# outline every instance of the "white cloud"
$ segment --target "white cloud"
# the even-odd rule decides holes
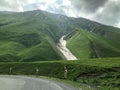
[[[120,26],[120,0],[0,0],[0,11],[15,11],[19,12],[33,10],[40,9],[46,11],[48,11],[54,13],[66,15],[72,17],[82,17],[97,21],[101,23],[116,26]]]
[[[116,25],[115,23],[115,26],[120,28],[120,23],[119,21]]]
[[[29,0],[27,1],[29,5],[30,4],[36,3],[36,0]]]

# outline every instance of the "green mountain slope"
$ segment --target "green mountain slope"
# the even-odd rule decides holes
[[[62,35],[61,36],[62,31],[60,30],[56,24],[56,22],[48,15],[46,15],[50,13],[45,13],[41,11],[30,11],[32,12],[22,13],[12,13],[4,15],[0,15],[1,19],[0,17],[0,50],[0,60],[3,61],[12,61],[16,60],[21,61],[44,60],[49,60],[53,59],[58,60],[63,59],[59,54],[59,53],[56,47],[55,49],[55,44],[50,44],[57,42]]]
[[[100,35],[98,35],[92,32],[87,31],[82,29],[78,29],[74,35],[73,33],[73,36],[69,38],[70,34],[69,33],[67,37],[68,37],[67,41],[68,40],[67,44],[68,48],[72,51],[74,55],[76,55],[79,59],[84,58],[96,58],[111,57],[119,57],[120,55],[120,47],[117,46],[120,45],[119,43],[114,43],[114,41],[106,38]]]
[[[65,16],[53,14],[38,10],[34,10],[36,11],[23,12],[19,13],[9,12],[0,12],[0,61],[31,61],[56,60],[60,60],[64,59],[64,57],[59,51],[56,47],[56,45],[61,37],[63,36],[61,35],[67,35],[68,44],[67,45],[70,50],[80,59],[81,58],[91,58],[114,57],[119,57],[120,55],[120,44],[119,40],[120,36],[120,29],[118,28],[103,25],[83,18],[70,18]]]

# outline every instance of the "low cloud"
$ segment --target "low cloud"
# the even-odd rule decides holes
[[[95,17],[94,18],[97,22],[99,19],[99,22],[110,25],[114,25],[117,26],[120,21],[120,1],[110,0],[112,1],[107,2],[104,6],[103,8],[102,6],[103,10],[102,8],[101,12],[96,13]]]
[[[25,3],[25,1],[23,0],[1,0],[0,3],[0,11],[23,11],[23,7]]]
[[[81,17],[81,16],[89,19],[94,20],[101,23],[114,26],[120,27],[119,24],[120,26],[120,0],[70,0],[70,1],[73,6],[76,11],[77,9],[77,13],[76,16]]]
[[[65,15],[73,17],[82,17],[97,21],[98,22],[109,25],[120,27],[120,0],[0,0],[0,11],[18,11],[16,12],[25,11],[34,10],[39,9],[47,11],[54,13],[56,13]]]
[[[87,13],[91,13],[95,12],[98,8],[104,5],[108,0],[70,0],[70,1],[75,8],[79,11],[83,11]]]

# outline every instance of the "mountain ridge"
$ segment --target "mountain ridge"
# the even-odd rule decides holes
[[[62,15],[54,14],[43,11],[37,10],[33,11],[31,11],[18,13],[4,12],[5,13],[0,12],[0,41],[1,45],[0,46],[0,50],[2,50],[0,53],[0,61],[15,61],[15,59],[18,61],[25,61],[54,60],[60,60],[65,59],[63,55],[57,49],[55,45],[57,44],[62,35],[68,35],[67,40],[68,44],[70,44],[70,40],[73,36],[79,32],[79,36],[81,31],[82,32],[86,33],[82,36],[90,36],[92,40],[93,43],[91,44],[91,40],[87,40],[90,42],[87,46],[90,50],[90,52],[87,58],[94,58],[90,56],[92,52],[94,57],[94,55],[95,50],[91,48],[90,47],[94,42],[97,46],[96,47],[100,53],[104,52],[101,50],[105,48],[107,44],[99,43],[100,42],[106,42],[112,46],[110,47],[109,47],[105,50],[112,50],[111,48],[113,47],[119,50],[120,50],[119,44],[120,45],[119,41],[120,29],[110,26],[108,26],[82,18],[72,18]],[[73,52],[77,52],[75,51],[81,48],[74,46],[76,44],[72,44],[74,45],[71,47],[68,45],[69,49]],[[114,50],[110,52],[116,57],[116,55],[111,52],[116,52],[118,57],[120,56],[120,53],[116,51],[118,50]],[[108,53],[107,51],[107,53],[101,56],[101,58],[104,57],[111,57],[111,55],[107,55]],[[78,48],[74,50],[71,50],[73,46],[74,47]],[[17,47],[13,50],[12,49],[13,47]],[[78,43],[78,46],[80,46],[80,43]],[[85,50],[81,50],[81,54],[83,51]],[[96,55],[95,58],[98,58]],[[113,38],[110,37],[113,36]],[[103,37],[104,41],[102,39]],[[98,42],[97,44],[95,43]],[[100,48],[97,47],[99,46]],[[7,48],[8,50],[5,49]],[[82,55],[85,56],[87,55]]]

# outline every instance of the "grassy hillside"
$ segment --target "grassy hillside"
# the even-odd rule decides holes
[[[29,11],[31,12],[17,13],[7,13],[0,15],[0,61],[27,61],[46,60],[58,60],[63,59],[62,55],[60,53],[57,49],[55,45],[59,40],[63,33],[62,29],[60,29],[56,23],[56,22],[52,17],[50,13],[48,13],[40,11]]]
[[[9,74],[9,70],[11,66],[13,68],[12,73],[12,74],[17,75],[35,75],[35,69],[38,68],[40,69],[39,75],[44,76],[53,77],[57,78],[64,79],[64,67],[65,65],[68,69],[68,78],[66,79],[77,82],[78,84],[82,83],[82,84],[94,86],[100,90],[120,90],[120,34],[120,29],[110,26],[103,25],[83,18],[72,18],[61,15],[57,15],[49,13],[43,11],[35,10],[36,11],[23,12],[19,13],[7,12],[0,12],[0,74]],[[57,44],[59,40],[63,35],[66,35],[67,45],[67,46],[71,51],[79,60],[77,61],[61,61],[65,58],[64,57],[56,47],[56,43]],[[90,59],[90,58],[94,58],[95,59]]]
[[[85,19],[81,18],[73,18],[71,19],[72,25],[72,27],[73,31],[66,35],[68,36],[66,38],[67,42],[67,46],[78,59],[83,58],[95,58],[112,57],[120,57],[120,29],[118,28],[117,28],[110,26],[103,25],[99,23]]]
[[[120,57],[120,44],[119,40],[120,36],[120,29],[118,28],[103,25],[83,18],[72,18],[61,15],[57,15],[38,10],[34,10],[36,11],[23,12],[19,13],[7,12],[0,12],[0,61],[23,61],[52,60],[59,60],[64,59],[64,56],[57,50],[56,45],[61,37],[63,36],[61,35],[69,35],[67,36],[68,42],[68,47],[80,60],[80,58],[84,58],[113,57]],[[75,28],[77,28],[77,32],[76,30]]]
[[[64,77],[64,67],[65,65],[68,69],[68,80],[71,80],[76,82],[79,83],[87,84],[92,86],[96,86],[96,88],[101,88],[98,90],[119,90],[120,86],[120,58],[105,58],[103,59],[82,59],[78,61],[56,61],[38,62],[25,62],[17,63],[19,62],[9,63],[0,63],[0,74],[9,74],[9,68],[11,67],[13,68],[12,73],[12,74],[17,75],[35,75],[35,69],[38,68],[40,69],[39,75],[44,76],[53,77],[63,79]]]
[[[75,56],[77,56],[78,59],[83,58],[89,58],[90,51],[89,46],[89,42],[88,38],[81,33],[79,32],[81,31],[76,31],[76,35],[75,33],[71,38],[66,39],[69,40],[67,42],[67,46],[72,52]],[[72,34],[70,34],[66,37],[68,37]]]
[[[119,41],[115,43],[114,44],[114,40],[111,40],[104,37],[100,35],[98,35],[95,33],[87,31],[82,29],[78,29],[75,34],[71,35],[71,33],[67,35],[68,39],[67,37],[67,45],[68,47],[73,53],[75,55],[79,58],[77,59],[86,58],[96,58],[111,57],[118,57],[120,56],[120,52]],[[72,35],[71,36],[71,37],[68,36]],[[111,32],[106,32],[109,33]],[[114,37],[115,39],[115,36]]]
[[[98,27],[92,31],[95,33],[98,35],[99,35],[109,40],[110,44],[115,46],[116,47],[120,49],[119,45],[120,47],[120,41],[119,43],[120,37],[120,29],[118,28],[117,28],[110,26],[102,26]]]

